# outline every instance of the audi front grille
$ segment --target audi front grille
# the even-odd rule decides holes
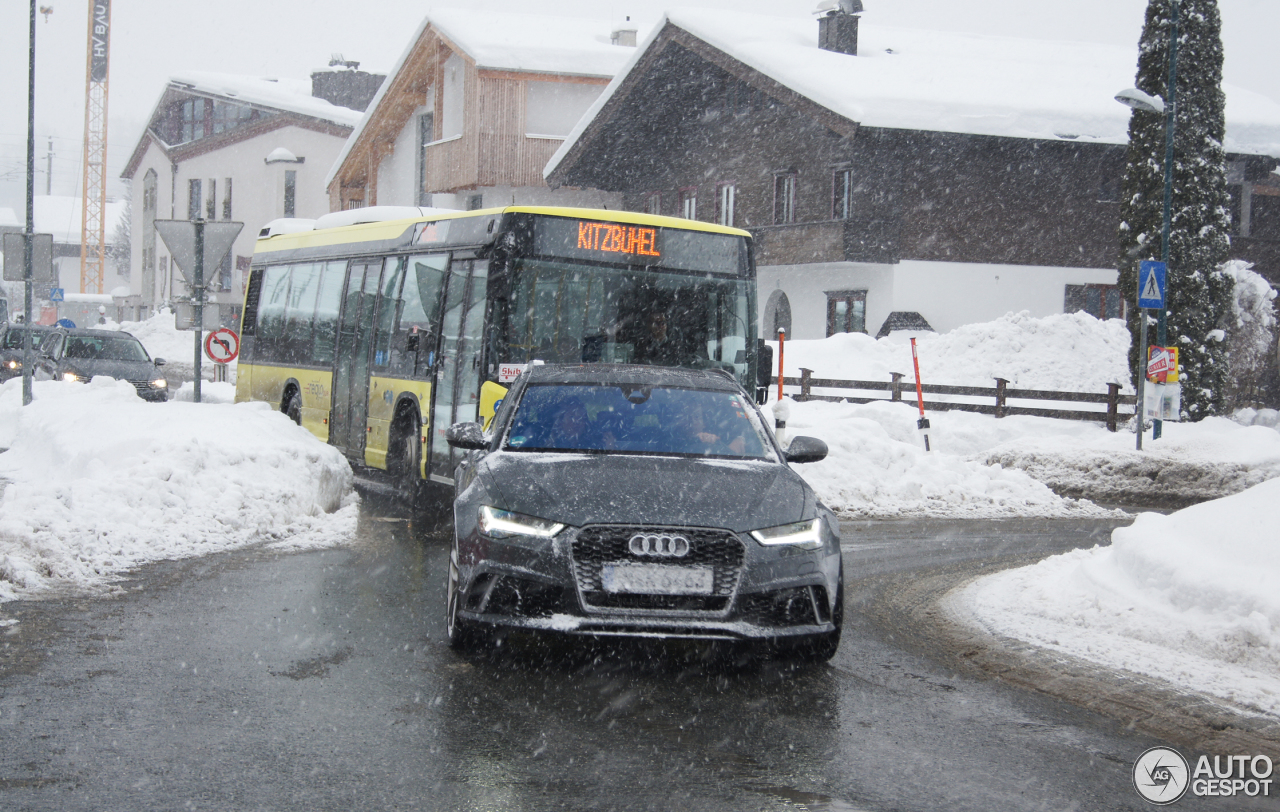
[[[571,545],[574,575],[584,606],[590,609],[619,611],[638,610],[677,612],[722,613],[729,605],[739,582],[746,548],[737,537],[728,531],[702,528],[659,528],[628,526],[593,525],[583,528]],[[712,588],[707,595],[638,594],[605,591],[602,571],[605,564],[656,564],[712,570]]]

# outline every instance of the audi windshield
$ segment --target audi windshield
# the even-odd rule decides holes
[[[756,410],[739,393],[636,385],[548,385],[530,385],[521,399],[504,442],[505,450],[604,453],[621,453],[776,460]]]

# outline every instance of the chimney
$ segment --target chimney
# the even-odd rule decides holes
[[[358,69],[359,62],[345,61],[340,54],[334,54],[329,65],[329,69],[316,71],[311,74],[313,97],[323,99],[335,105],[361,111],[365,111],[385,78],[385,74],[372,74]]]
[[[859,15],[864,11],[861,0],[824,0],[818,7],[818,13],[826,12],[819,19],[819,47],[825,50],[857,56],[857,48]]]
[[[620,46],[636,47],[638,30],[631,22],[628,15],[626,21],[613,30],[611,34],[611,44]]]

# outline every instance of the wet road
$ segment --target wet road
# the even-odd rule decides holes
[[[1130,763],[1156,741],[1063,701],[948,670],[904,625],[873,611],[885,577],[940,567],[966,573],[1002,560],[1027,559],[1108,539],[1107,522],[917,522],[849,524],[845,529],[848,618],[841,650],[828,666],[742,663],[723,651],[690,644],[589,646],[516,640],[491,655],[457,656],[443,637],[445,538],[416,529],[367,501],[355,548],[283,555],[262,549],[149,567],[121,597],[6,604],[3,614],[21,620],[0,641],[0,809],[79,810],[127,809],[830,810],[1039,810],[1146,809],[1130,784]],[[1185,798],[1178,807],[1224,809],[1226,804]]]

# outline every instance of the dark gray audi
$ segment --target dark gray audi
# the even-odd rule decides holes
[[[822,460],[828,448],[818,439],[797,436],[782,450],[749,395],[729,376],[719,371],[592,364],[532,366],[519,376],[500,405],[487,434],[478,423],[457,423],[446,432],[451,446],[470,451],[456,470],[455,535],[449,570],[447,625],[450,642],[457,648],[480,642],[505,627],[597,636],[672,637],[770,642],[801,657],[828,660],[838,647],[843,614],[842,563],[837,520],[788,464]]]

